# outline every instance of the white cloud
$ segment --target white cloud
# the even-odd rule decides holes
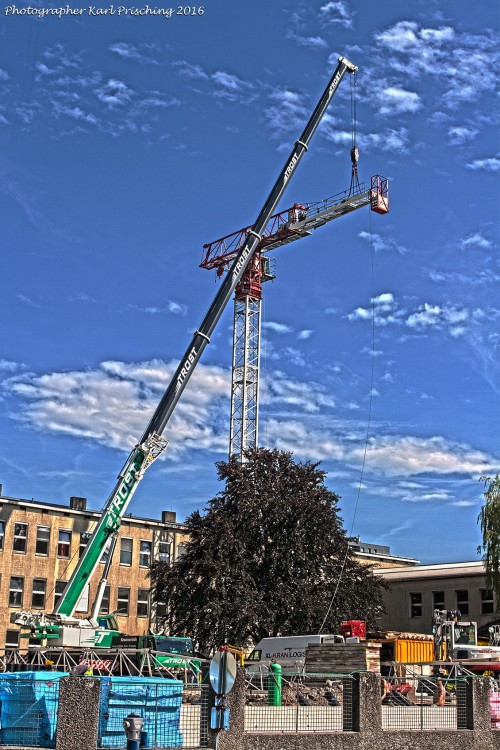
[[[472,247],[479,247],[484,249],[488,249],[492,247],[492,242],[481,235],[481,234],[477,233],[470,236],[461,241],[461,245],[463,248]]]
[[[187,305],[178,303],[174,301],[169,301],[168,306],[168,310],[172,313],[178,315],[185,316],[188,310]]]
[[[287,38],[293,41],[302,46],[314,49],[319,49],[324,48],[328,46],[326,41],[322,37],[318,36],[304,36],[299,34],[292,30],[289,30],[286,35]]]
[[[383,237],[382,235],[372,232],[360,231],[357,236],[364,240],[372,246],[375,252],[388,251],[396,250],[399,254],[403,255],[410,251],[405,246],[400,244],[392,237]]]
[[[420,78],[423,74],[438,78],[444,89],[440,95],[442,103],[450,109],[454,109],[462,103],[476,101],[482,93],[487,93],[493,90],[496,77],[495,62],[497,41],[493,33],[488,31],[476,35],[465,32],[456,32],[451,26],[442,26],[438,28],[426,28],[413,21],[403,20],[375,35],[376,42],[380,48],[390,55],[387,63],[392,71],[405,74],[411,78]],[[476,74],[479,69],[482,75]]]
[[[308,339],[312,336],[313,332],[313,331],[308,329],[304,329],[304,330],[299,331],[298,336],[297,336],[299,340],[304,340]]]
[[[110,51],[116,54],[123,59],[138,62],[142,64],[159,64],[157,60],[151,56],[152,52],[156,51],[155,45],[148,44],[136,45],[125,42],[119,42],[112,44],[109,48]]]
[[[29,306],[37,308],[40,308],[41,306],[30,298],[22,294],[18,294],[17,297],[21,302]]]
[[[367,450],[365,471],[370,474],[386,477],[411,477],[423,474],[452,475],[456,474],[479,476],[495,470],[495,464],[489,456],[466,445],[451,442],[441,437],[419,438],[393,435],[389,436],[380,435],[370,439]],[[266,431],[273,444],[280,449],[292,451],[297,457],[310,460],[337,461],[352,468],[359,468],[363,463],[365,444],[361,431],[357,436],[349,435],[349,440],[345,440],[341,434],[336,435],[331,431],[314,429],[303,421],[291,420],[283,421],[269,420],[266,426]],[[425,492],[427,502],[431,493]]]
[[[384,116],[389,115],[409,113],[414,113],[418,111],[422,105],[420,97],[417,93],[413,92],[394,86],[390,86],[381,91],[377,96],[379,104],[379,114]]]
[[[0,371],[12,373],[20,369],[24,369],[24,365],[20,364],[20,363],[4,359],[0,359]]]
[[[451,145],[463,145],[475,139],[479,132],[479,131],[476,127],[455,126],[448,129],[448,135],[449,141]]]
[[[407,128],[402,127],[398,129],[387,129],[378,133],[363,133],[358,131],[357,138],[358,147],[364,151],[393,152],[401,154],[407,153],[409,137]],[[351,144],[352,138],[352,134],[347,131],[341,131],[327,124],[323,126],[321,131],[327,140],[339,145],[345,146]]]
[[[97,370],[18,376],[6,384],[10,393],[18,397],[23,405],[16,417],[39,430],[83,438],[122,450],[134,445],[143,432],[175,369],[174,365],[155,360],[143,363],[104,362]],[[195,446],[199,449],[220,451],[227,447],[227,419],[230,388],[230,372],[219,367],[198,365],[169,425],[167,434],[172,443],[167,455],[174,458],[187,448]],[[225,407],[220,407],[221,399]]]
[[[404,310],[400,309],[392,293],[383,293],[378,296],[371,299],[371,307],[367,308],[359,307],[346,316],[348,320],[353,321],[360,320],[364,321],[374,319],[376,326],[386,326],[390,324],[400,324],[404,315]]]
[[[275,138],[281,137],[283,133],[287,133],[291,130],[296,130],[302,127],[307,118],[307,111],[303,101],[303,96],[296,92],[289,89],[276,89],[269,95],[272,104],[266,108],[264,113],[267,123]]]
[[[414,312],[409,315],[405,322],[408,327],[416,330],[421,331],[431,328],[448,329],[452,336],[460,336],[464,334],[466,330],[464,324],[468,323],[470,316],[469,311],[464,308],[459,308],[447,306],[432,305],[428,303],[424,303]]]
[[[0,68],[0,81],[6,81],[10,78],[6,70]]]
[[[492,172],[496,172],[500,170],[500,158],[496,157],[491,157],[483,159],[478,159],[471,162],[466,165],[468,169]]]
[[[321,23],[325,26],[330,25],[338,25],[344,28],[352,28],[353,24],[353,15],[349,7],[349,3],[344,0],[330,0],[320,7],[319,15]]]
[[[293,329],[289,326],[285,324],[280,323],[271,321],[267,321],[262,324],[263,329],[271,330],[276,333],[281,334],[291,333]]]
[[[107,83],[97,89],[95,93],[99,100],[110,107],[118,106],[122,106],[128,103],[132,99],[133,92],[125,83],[116,79],[109,79]]]
[[[434,56],[431,51],[439,50],[445,42],[452,41],[455,37],[455,31],[450,27],[442,27],[438,29],[419,28],[418,24],[413,21],[401,21],[374,36],[380,45],[394,52],[411,53],[412,55],[423,54],[424,60],[420,64],[430,65]]]

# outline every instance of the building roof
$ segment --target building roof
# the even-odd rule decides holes
[[[91,510],[86,508],[81,510],[60,504],[52,503],[30,499],[23,499],[8,497],[0,494],[0,505],[5,504],[14,505],[28,511],[46,510],[70,515],[92,517],[96,519],[100,518],[102,511]],[[182,531],[186,529],[186,525],[175,521],[169,521],[166,523],[159,519],[145,518],[126,514],[122,519],[122,523],[138,523],[150,526],[159,526],[162,528],[168,527]]]
[[[445,563],[425,565],[420,565],[409,567],[390,568],[378,569],[376,574],[382,576],[385,580],[392,581],[417,580],[422,579],[459,577],[470,576],[480,576],[485,574],[485,569],[484,562],[480,560],[478,561],[473,561],[453,563]]]

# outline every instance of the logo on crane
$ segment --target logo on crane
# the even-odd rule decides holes
[[[329,98],[330,97],[332,96],[339,82],[341,76],[339,71],[334,78],[331,85],[330,86],[328,94]]]
[[[284,174],[284,185],[288,181],[298,160],[298,156],[299,155],[295,154],[294,155],[287,167]]]
[[[115,529],[117,526],[117,520],[121,515],[124,505],[127,503],[134,486],[138,481],[138,472],[140,471],[144,458],[144,454],[141,450],[134,458],[133,467],[128,469],[123,477],[118,489],[112,500],[106,517],[105,526],[109,529]]]
[[[187,358],[184,363],[177,378],[176,389],[175,388],[176,393],[180,388],[187,376],[189,371],[193,365],[195,361],[196,353],[196,349],[194,346],[189,353]]]

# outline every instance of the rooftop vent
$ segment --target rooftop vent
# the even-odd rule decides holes
[[[171,523],[176,523],[176,512],[170,511],[162,511],[161,519],[162,523],[166,524]]]
[[[70,499],[70,508],[74,510],[79,510],[81,511],[86,510],[87,499],[83,497],[71,496]]]

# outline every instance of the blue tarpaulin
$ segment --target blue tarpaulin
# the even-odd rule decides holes
[[[36,672],[10,673],[0,673],[0,745],[32,746],[47,748],[54,748],[57,723],[57,714],[59,698],[59,680],[69,673],[38,671]]]
[[[173,748],[182,746],[182,735],[179,728],[183,689],[183,683],[179,680],[160,678],[126,677],[100,677],[101,689],[99,727],[99,746],[103,748],[124,748],[124,738],[123,719],[133,711],[144,719],[143,734],[143,748],[166,747]]]

